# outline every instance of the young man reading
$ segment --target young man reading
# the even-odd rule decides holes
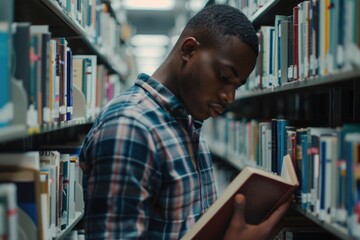
[[[224,5],[210,5],[199,12],[187,24],[174,47],[165,60],[151,76],[140,74],[134,85],[108,104],[99,115],[84,142],[80,156],[81,166],[85,175],[85,198],[86,202],[85,221],[86,239],[180,239],[212,204],[216,198],[211,156],[201,133],[202,121],[210,117],[214,117],[224,112],[227,106],[234,101],[235,90],[245,83],[255,64],[258,52],[258,40],[251,23],[238,9]],[[265,221],[258,225],[249,225],[244,220],[244,210],[246,206],[246,199],[240,194],[234,198],[235,210],[224,239],[268,239],[271,235],[290,204],[290,199]]]

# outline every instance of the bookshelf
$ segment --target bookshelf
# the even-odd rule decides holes
[[[121,26],[109,0],[81,0],[74,1],[52,0],[8,0],[0,2],[0,46],[4,47],[0,56],[1,69],[0,74],[2,95],[6,95],[5,102],[0,102],[0,235],[10,239],[22,238],[24,233],[31,239],[66,239],[71,231],[79,225],[84,213],[82,174],[78,164],[77,154],[83,139],[90,129],[97,114],[104,105],[119,93],[129,71],[124,54]],[[33,178],[26,184],[31,184],[34,201],[31,210],[33,215],[21,208],[23,195],[18,192],[9,192],[2,186],[7,183],[22,189],[21,181],[9,181],[3,176],[17,176],[18,171],[26,171],[20,159],[27,159],[34,163]],[[13,199],[14,195],[19,201],[19,209],[18,222],[7,216],[6,208],[11,213],[7,199]],[[17,232],[17,224],[26,223],[22,231]],[[6,161],[13,156],[14,162]]]
[[[246,166],[252,166],[275,172],[272,168],[274,147],[279,151],[278,135],[275,142],[271,138],[273,129],[264,127],[263,123],[272,124],[274,119],[278,122],[284,119],[286,126],[283,147],[294,147],[285,151],[293,153],[299,172],[298,177],[303,183],[296,198],[293,210],[333,236],[334,239],[360,239],[358,226],[353,219],[358,214],[351,211],[358,202],[353,192],[356,188],[353,184],[358,180],[352,168],[358,166],[349,159],[359,159],[355,152],[345,154],[343,145],[360,144],[350,136],[345,142],[342,134],[359,136],[360,122],[360,93],[359,80],[360,76],[359,51],[359,15],[354,13],[355,9],[359,9],[359,3],[355,1],[300,1],[270,0],[268,1],[232,1],[233,6],[243,10],[249,17],[260,37],[260,58],[246,85],[236,92],[236,99],[225,115],[206,121],[205,134],[214,158],[236,171],[240,171]],[[294,7],[302,8],[304,18],[310,21],[301,23],[303,30],[309,27],[310,31],[301,32],[301,42],[297,42],[299,49],[305,49],[298,59],[302,60],[298,79],[294,79],[294,63],[288,59],[287,81],[280,81],[280,72],[276,78],[275,71],[267,72],[265,61],[279,61],[282,49],[274,51],[272,56],[266,56],[267,42],[273,36],[266,33],[266,27],[274,27],[271,31],[275,31],[275,21],[280,14],[288,17],[285,21],[293,20]],[[338,143],[327,148],[335,151],[325,158],[325,152],[328,134]],[[322,209],[325,202],[331,202],[331,207],[327,208],[331,214],[324,214]],[[334,38],[334,28],[338,28],[338,34],[343,34],[343,38]],[[323,168],[325,161],[333,163],[331,168]],[[341,211],[340,202],[347,206],[347,210]],[[297,143],[304,143],[294,146],[290,134],[295,134],[292,139]],[[326,184],[325,175],[330,175],[331,180]],[[327,191],[331,192],[331,197],[324,197]],[[304,130],[309,138],[301,137]],[[340,186],[348,188],[344,191],[339,191]],[[278,39],[272,39],[281,43],[280,34]],[[263,161],[271,161],[270,166]],[[318,139],[320,144],[313,145]],[[310,15],[318,12],[318,16]],[[328,49],[322,49],[326,44]],[[307,149],[305,157],[303,150]],[[294,34],[288,31],[288,35]],[[280,28],[282,23],[278,22]],[[309,12],[304,11],[308,8]]]
[[[28,1],[24,0],[15,0],[15,12],[14,16],[16,21],[29,21],[34,24],[39,25],[44,24],[48,24],[54,37],[65,37],[72,40],[69,42],[69,46],[78,54],[84,53],[97,55],[99,63],[105,64],[110,71],[121,75],[125,75],[124,69],[121,65],[125,62],[118,62],[123,59],[115,59],[118,61],[112,61],[111,57],[104,54],[103,50],[94,43],[94,39],[87,33],[85,29],[68,14],[65,9],[60,6],[57,1],[49,0],[32,0]],[[109,5],[108,1],[103,1],[108,5]],[[39,18],[39,14],[44,17]]]

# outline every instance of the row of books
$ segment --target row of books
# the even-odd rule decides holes
[[[14,48],[16,58],[15,67],[15,78],[23,81],[25,89],[28,95],[29,105],[28,126],[35,127],[47,124],[63,122],[72,120],[73,108],[73,87],[75,87],[84,94],[86,103],[86,119],[93,119],[103,104],[113,97],[110,93],[112,88],[106,68],[97,64],[97,55],[73,55],[66,38],[52,38],[47,25],[32,25],[29,23],[15,23]]]
[[[5,128],[14,125],[26,125],[29,132],[38,131],[43,127],[55,127],[63,123],[70,123],[74,120],[84,121],[94,119],[102,106],[120,92],[120,76],[116,74],[110,74],[108,70],[104,65],[98,64],[96,55],[75,55],[69,46],[66,38],[60,37],[53,38],[48,25],[33,25],[28,22],[13,22],[14,0],[0,2],[0,45],[2,49],[0,56],[0,132],[0,136]]]
[[[82,28],[83,32],[87,34],[87,38],[100,49],[100,52],[110,59],[115,55],[114,53],[120,53],[120,46],[121,30],[120,25],[114,17],[110,13],[108,5],[101,0],[76,0],[72,1],[62,0],[41,0],[52,2],[64,11],[74,23]]]
[[[77,152],[39,151],[33,151],[22,153],[0,153],[0,160],[0,233],[1,239],[40,239],[45,240],[58,237],[71,223],[82,216],[84,207],[82,185],[82,172],[79,166]]]
[[[14,76],[17,81],[21,81],[26,93],[28,104],[26,125],[32,128],[38,128],[44,126],[53,125],[73,120],[73,112],[79,113],[82,109],[73,109],[73,88],[77,88],[80,93],[84,95],[86,116],[79,116],[85,120],[94,119],[102,106],[111,99],[119,91],[120,85],[119,78],[109,74],[107,69],[102,65],[97,65],[97,57],[94,55],[73,55],[71,49],[67,46],[67,42],[65,38],[51,38],[46,25],[30,25],[30,23],[13,23],[15,31],[13,38],[15,59],[14,70]],[[11,87],[10,79],[2,81]],[[6,92],[5,87],[3,92],[10,93],[11,89]],[[7,102],[12,102],[10,97]]]
[[[274,240],[311,239],[338,239],[316,224],[310,221],[302,214],[294,211],[291,209],[282,221],[281,229],[273,239]],[[219,161],[215,157],[213,164],[216,188],[220,200],[229,194],[228,188],[231,188],[235,182],[240,182],[243,180],[239,176],[245,172],[243,169],[239,175],[239,171],[230,166],[227,162]],[[256,180],[255,170],[252,170],[254,175],[243,182],[242,187],[245,185],[258,189],[261,193],[257,192],[254,190],[248,192],[248,197],[250,198],[255,195],[255,198],[264,200],[258,204],[262,206],[267,204],[273,196],[270,195],[259,197],[263,193],[263,189],[265,185],[273,190],[269,192],[277,192],[279,184],[276,179],[270,178],[273,181],[278,183],[273,185],[268,183],[264,178],[261,180],[262,177],[267,178],[263,175]],[[250,179],[255,180],[252,184]],[[284,171],[281,175],[285,176]],[[251,202],[252,205],[256,200]],[[254,211],[251,215],[255,215]],[[243,193],[247,191],[244,189]],[[280,196],[284,196],[281,193]],[[280,190],[280,192],[284,192]]]
[[[324,1],[314,0],[309,1],[303,1],[293,8],[293,14],[288,16],[286,15],[276,15],[275,18],[274,26],[261,26],[258,32],[260,51],[257,64],[244,90],[271,88],[294,81],[307,79],[336,73],[340,71],[348,71],[360,66],[360,43],[359,18],[360,5],[357,0],[328,0]]]
[[[360,124],[349,124],[336,128],[323,128],[317,127],[295,128],[285,119],[275,119],[265,122],[238,120],[229,115],[226,117],[222,117],[206,121],[205,131],[212,150],[222,156],[241,169],[248,165],[257,167],[276,174],[280,174],[279,166],[282,166],[283,157],[289,153],[296,168],[297,175],[301,185],[296,193],[296,200],[302,208],[316,216],[322,221],[344,227],[351,236],[360,237],[360,210],[360,200],[359,196],[360,186],[359,168],[360,156]],[[224,147],[219,150],[219,146]]]

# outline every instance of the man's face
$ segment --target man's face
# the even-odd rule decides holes
[[[182,69],[182,78],[179,82],[179,96],[186,108],[193,117],[198,120],[204,120],[208,118],[217,116],[223,112],[226,106],[234,101],[236,89],[245,83],[247,78],[255,66],[256,60],[256,56],[252,49],[238,38],[230,35],[222,44],[217,47],[209,47],[205,48],[201,46],[201,42],[196,44],[199,45],[190,57]]]

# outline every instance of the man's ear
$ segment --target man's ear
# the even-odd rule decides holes
[[[194,53],[199,47],[200,45],[195,38],[191,37],[187,37],[183,42],[181,48],[181,56],[182,60],[187,61],[189,60]]]

